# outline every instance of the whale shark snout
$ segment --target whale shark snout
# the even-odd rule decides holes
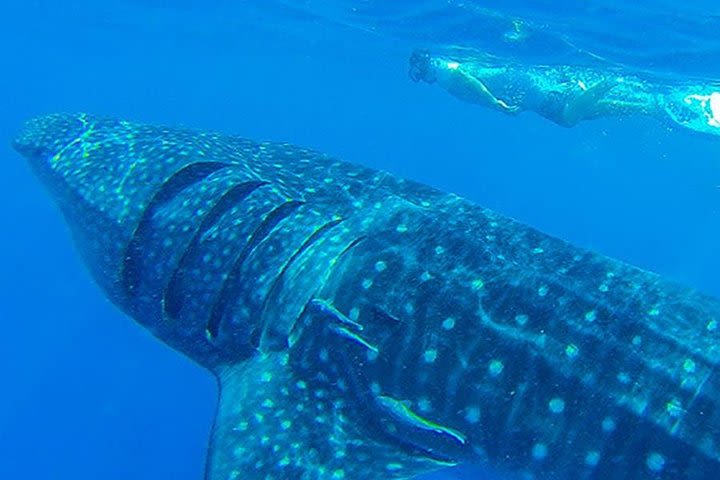
[[[12,141],[12,147],[29,160],[34,168],[41,162],[47,162],[53,157],[82,135],[88,129],[88,125],[83,119],[82,115],[56,114],[51,114],[34,118],[26,122]]]
[[[70,228],[79,250],[95,279],[112,299],[119,303],[121,296],[117,287],[118,255],[125,247],[131,235],[132,226],[121,221],[127,216],[127,192],[117,187],[118,169],[123,166],[113,155],[99,156],[97,152],[115,142],[115,137],[108,138],[101,135],[106,129],[114,127],[118,122],[108,122],[83,114],[68,114],[60,113],[40,116],[27,121],[12,141],[12,147],[25,158],[33,171],[56,201]]]

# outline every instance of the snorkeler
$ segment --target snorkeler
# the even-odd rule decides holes
[[[474,56],[470,58],[435,56],[424,50],[416,50],[410,57],[410,77],[417,82],[436,83],[457,98],[510,114],[516,114],[523,111],[532,111],[561,126],[570,127],[586,120],[612,116],[621,117],[637,115],[650,116],[675,126],[679,126],[697,132],[720,136],[720,87],[714,92],[712,86],[673,86],[651,82],[632,75],[622,75],[616,71],[569,65],[540,66],[505,63],[488,56]]]
[[[469,102],[492,108],[509,113],[515,113],[520,111],[519,106],[511,106],[491,93],[482,80],[466,71],[459,62],[430,57],[429,53],[422,51],[414,51],[410,60],[410,76],[415,82],[423,80],[429,83],[437,83],[450,93],[460,99]]]

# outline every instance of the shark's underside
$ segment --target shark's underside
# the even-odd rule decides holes
[[[93,277],[117,305],[162,340],[216,373],[222,390],[210,446],[207,479],[399,479],[462,462],[477,462],[524,479],[716,479],[720,473],[720,380],[715,369],[720,359],[720,302],[617,261],[572,246],[450,194],[286,144],[259,143],[233,136],[152,126],[79,114],[46,116],[30,121],[14,142],[56,198]]]

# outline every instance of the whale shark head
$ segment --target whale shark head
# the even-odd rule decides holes
[[[133,281],[127,256],[132,256],[133,240],[142,228],[144,218],[153,212],[150,206],[169,179],[175,178],[175,186],[215,168],[213,162],[205,162],[184,150],[170,139],[146,134],[141,127],[122,121],[81,114],[53,114],[35,118],[27,122],[13,141],[13,147],[26,158],[35,174],[39,177],[53,197],[67,221],[79,251],[94,278],[114,303],[128,312],[128,282]],[[190,164],[193,168],[182,168]],[[176,136],[182,138],[182,131]]]
[[[68,223],[77,249],[95,280],[114,304],[161,338],[167,338],[180,323],[162,321],[168,317],[183,318],[183,332],[192,339],[185,342],[185,336],[172,345],[193,357],[207,359],[215,354],[212,345],[197,340],[208,323],[202,314],[189,314],[177,287],[181,278],[202,285],[201,270],[185,271],[182,266],[195,259],[196,244],[225,208],[263,184],[252,177],[236,185],[234,181],[247,176],[236,158],[245,154],[243,139],[238,139],[220,161],[206,152],[216,135],[173,129],[171,133],[162,127],[152,127],[84,114],[52,114],[28,121],[13,141],[14,148],[26,158],[34,172],[46,186]],[[232,244],[217,244],[218,255],[231,250]],[[209,293],[202,298],[211,307],[216,302]],[[225,199],[218,205],[211,203],[220,198]]]
[[[34,168],[45,168],[50,166],[50,158],[62,150],[74,140],[81,136],[87,129],[87,125],[80,115],[76,116],[60,114],[51,114],[45,116],[34,118],[26,122],[24,126],[13,140],[13,147],[27,158]]]
[[[13,140],[13,147],[26,158],[33,172],[39,177],[53,197],[67,221],[79,251],[94,278],[112,300],[121,305],[121,293],[118,287],[118,275],[121,253],[132,234],[132,226],[123,220],[128,215],[125,195],[121,185],[117,184],[115,171],[123,167],[119,158],[107,155],[93,157],[92,152],[104,146],[96,137],[101,125],[82,114],[52,114],[29,120]]]

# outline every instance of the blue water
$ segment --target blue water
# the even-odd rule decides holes
[[[518,61],[605,64],[668,79],[716,81],[720,78],[720,7],[717,2],[655,1],[647,8],[618,1],[581,1],[574,6],[546,1],[310,1],[141,0],[7,1],[0,6],[0,145],[3,169],[0,175],[1,274],[0,334],[0,478],[51,479],[202,479],[206,442],[215,406],[216,386],[209,374],[155,340],[113,308],[93,284],[74,251],[62,219],[20,158],[9,147],[9,140],[23,119],[44,112],[84,110],[150,122],[182,124],[237,133],[253,138],[290,141],[452,191],[560,237],[657,272],[715,295],[720,295],[720,206],[720,141],[673,132],[647,119],[607,119],[564,130],[529,113],[513,118],[459,102],[435,87],[413,83],[407,77],[407,58],[413,47],[461,46],[490,51]],[[466,469],[434,476],[435,480],[479,478],[476,470]]]

